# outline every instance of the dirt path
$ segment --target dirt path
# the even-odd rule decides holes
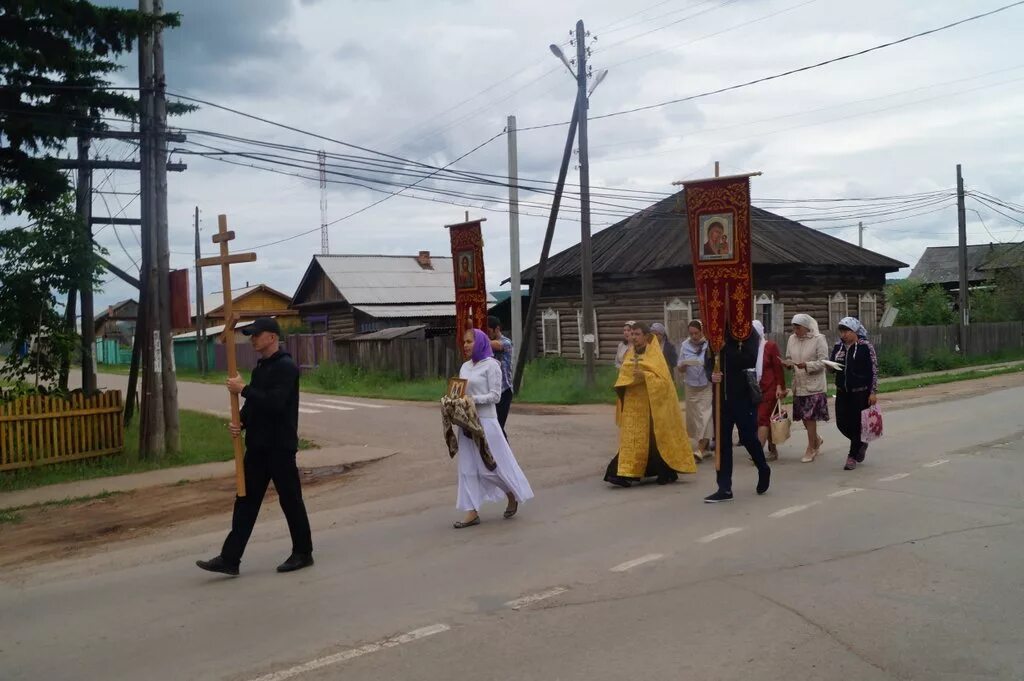
[[[230,514],[233,486],[232,477],[151,488],[75,504],[46,506],[18,511],[20,521],[0,524],[0,568],[92,554],[111,543],[143,538],[173,527],[213,516]],[[510,425],[510,437],[517,456],[536,488],[598,474],[615,449],[615,429],[610,405],[571,407],[516,405]],[[381,439],[402,441],[406,448],[393,457],[366,465],[303,469],[303,484],[310,509],[326,509],[397,498],[426,490],[447,489],[453,485],[452,464],[442,452],[436,423],[431,418],[429,423],[399,432],[380,432]],[[1017,373],[927,387],[882,396],[881,408],[895,410],[953,400],[1024,385],[1024,374]],[[279,514],[275,494],[271,491],[263,507]]]

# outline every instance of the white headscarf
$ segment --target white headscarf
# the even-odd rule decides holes
[[[792,318],[792,324],[801,326],[809,330],[809,337],[815,337],[820,335],[818,324],[814,318],[807,314],[799,313]]]
[[[763,362],[767,339],[766,338],[763,323],[759,320],[754,320],[752,324],[760,338],[756,363],[756,374],[758,381],[760,381],[763,373]]]

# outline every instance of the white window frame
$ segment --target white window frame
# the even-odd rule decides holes
[[[663,323],[671,340],[675,343],[681,342],[687,336],[687,328],[689,324],[693,319],[692,310],[692,301],[677,297],[669,300],[665,300],[663,304]],[[669,312],[685,311],[685,318],[682,329],[678,330],[678,335],[670,322]]]
[[[849,304],[847,296],[841,292],[838,292],[828,298],[829,330],[837,330],[840,320],[849,315]],[[833,306],[840,304],[844,307],[842,313],[837,315],[833,315]]]
[[[550,308],[542,313],[541,317],[542,355],[561,355],[560,318],[559,312]],[[549,349],[549,342],[547,322],[554,319],[555,327],[554,349]]]
[[[872,291],[858,295],[858,318],[867,329],[872,330],[877,327],[878,321],[877,297]],[[870,316],[865,316],[864,311],[866,305],[870,306]]]
[[[579,355],[582,359],[584,356],[584,343],[583,338],[584,334],[583,321],[583,311],[578,309],[576,312],[576,316],[578,333]],[[595,342],[594,343],[594,357],[599,359],[600,349],[598,331],[597,313],[596,308],[593,312],[593,330]]]
[[[775,303],[774,294],[762,293],[755,296],[754,307],[754,318],[761,321],[764,325],[764,317],[761,313],[760,306],[768,306],[768,315],[769,322],[766,326],[766,334],[778,331],[776,327],[777,319],[775,312]]]

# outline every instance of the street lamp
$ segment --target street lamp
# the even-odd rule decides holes
[[[549,47],[550,50],[565,66],[574,79],[578,78],[573,70],[569,61],[559,46],[555,44],[551,44]]]

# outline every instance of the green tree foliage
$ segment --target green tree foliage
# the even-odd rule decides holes
[[[995,322],[1024,320],[1024,266],[997,270],[990,285],[970,292],[970,314],[972,322]]]
[[[888,303],[899,310],[895,324],[901,326],[915,326],[951,324],[957,322],[950,297],[940,286],[928,285],[912,280],[903,280],[886,285],[885,297]]]

